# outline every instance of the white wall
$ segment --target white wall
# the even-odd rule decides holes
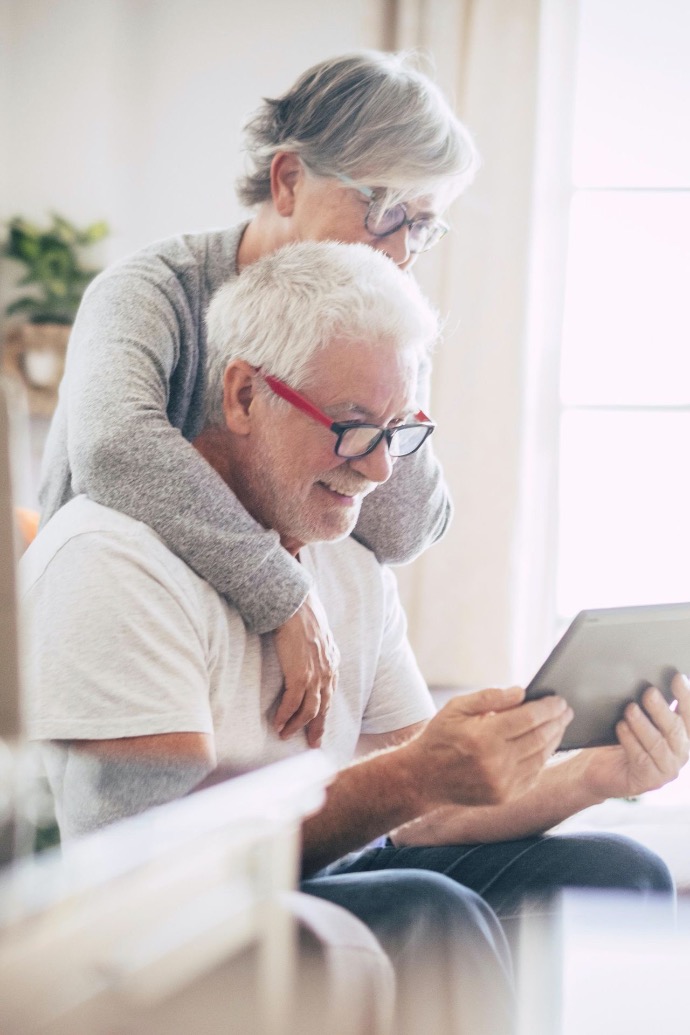
[[[88,265],[103,266],[149,242],[176,233],[235,223],[241,215],[233,185],[242,168],[241,125],[263,96],[282,92],[310,65],[330,55],[381,44],[383,0],[349,0],[325,12],[319,0],[117,0],[0,0],[0,222],[19,215],[45,225],[54,210],[80,225],[106,218],[112,235],[83,256]],[[16,503],[36,507],[36,485],[47,422],[37,417],[27,424],[20,399],[16,406],[23,432],[15,435],[18,456],[14,485]],[[17,263],[0,262],[0,335],[4,310],[22,271]]]
[[[114,231],[97,258],[107,262],[147,242],[176,232],[233,223],[239,213],[232,186],[241,167],[239,126],[263,95],[283,91],[309,64],[335,53],[380,43],[379,3],[361,0],[325,7],[317,0],[159,0],[0,0],[1,69],[0,88],[0,127],[6,159],[0,175],[0,220],[19,214],[42,221],[53,208],[79,224],[106,217]]]

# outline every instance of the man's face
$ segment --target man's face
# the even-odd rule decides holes
[[[364,496],[390,477],[393,464],[384,438],[368,456],[348,461],[335,454],[336,435],[325,426],[288,404],[276,405],[265,389],[257,391],[252,403],[252,440],[245,459],[243,503],[262,524],[279,532],[283,546],[295,554],[305,543],[344,538],[354,529]],[[383,427],[405,421],[414,413],[418,363],[415,352],[400,351],[389,345],[361,343],[350,345],[333,344],[319,353],[312,364],[313,376],[301,393],[334,421],[362,421]]]

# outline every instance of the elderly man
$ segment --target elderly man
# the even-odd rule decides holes
[[[256,520],[272,531],[313,577],[342,655],[340,684],[326,723],[323,745],[341,768],[322,811],[304,824],[304,889],[347,907],[371,927],[392,957],[402,981],[408,1030],[430,1018],[434,999],[459,1010],[465,1030],[486,1033],[510,1030],[509,962],[501,928],[488,902],[509,914],[524,893],[547,892],[563,883],[671,890],[664,864],[637,845],[613,838],[567,839],[534,836],[574,812],[608,796],[638,793],[673,778],[687,757],[690,693],[679,685],[677,714],[651,691],[621,724],[619,747],[589,751],[557,766],[545,767],[572,714],[556,696],[524,704],[522,689],[488,690],[453,700],[436,716],[405,636],[405,624],[391,574],[349,536],[364,498],[425,443],[433,428],[416,399],[418,369],[436,335],[436,320],[413,282],[384,257],[362,245],[302,243],[257,261],[215,297],[209,315],[205,427],[193,444]],[[244,771],[307,748],[305,738],[281,739],[270,722],[280,694],[281,676],[272,639],[249,632],[238,612],[170,550],[149,527],[81,496],[60,509],[23,559],[24,605],[31,645],[29,731],[43,746],[63,837],[70,836],[188,792],[219,766],[230,772]],[[343,858],[393,830],[386,844]],[[423,958],[426,1000],[413,980]]]

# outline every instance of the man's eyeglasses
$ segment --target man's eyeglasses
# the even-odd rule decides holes
[[[385,209],[376,195],[376,191],[372,188],[358,185],[349,177],[343,174],[337,174],[337,178],[345,185],[354,189],[368,199],[369,203],[364,222],[365,227],[372,236],[384,238],[391,235],[404,227],[408,227],[408,246],[411,253],[423,252],[434,246],[449,230],[448,225],[440,219],[433,217],[408,218],[406,204],[400,203]]]
[[[334,422],[299,393],[274,376],[261,372],[265,382],[274,393],[298,409],[330,429],[336,435],[335,454],[341,457],[352,460],[361,458],[372,452],[385,436],[391,457],[401,457],[410,455],[419,449],[437,426],[421,410],[416,414],[414,423],[398,425],[388,428],[360,422]]]

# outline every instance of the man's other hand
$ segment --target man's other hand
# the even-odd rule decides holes
[[[536,781],[546,762],[556,749],[574,713],[561,697],[551,696],[524,703],[524,690],[518,686],[506,690],[491,689],[453,698],[428,724],[422,734],[403,749],[414,755],[410,770],[419,781],[418,786],[429,806],[454,803],[471,806],[499,804],[524,794]]]
[[[274,638],[278,658],[284,678],[284,689],[273,722],[276,731],[284,740],[305,727],[309,747],[319,747],[322,738],[326,717],[337,682],[340,654],[331,632],[326,614],[316,593],[312,590],[296,613],[274,632]]]
[[[623,718],[615,728],[620,745],[589,749],[588,755],[587,779],[595,794],[601,797],[630,797],[661,787],[675,779],[688,759],[690,748],[690,686],[685,676],[676,674],[671,687],[676,700],[675,710],[671,708],[657,688],[649,687],[642,696],[641,704],[631,703],[626,707]]]

